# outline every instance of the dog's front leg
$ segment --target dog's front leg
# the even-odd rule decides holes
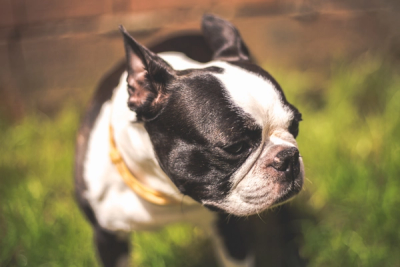
[[[94,226],[94,240],[97,250],[99,257],[104,267],[125,267],[129,266],[130,250],[130,246],[129,235],[122,236],[112,232],[105,230],[99,226]]]
[[[221,266],[228,267],[250,267],[254,266],[254,254],[251,245],[253,237],[250,221],[244,218],[240,218],[224,214],[219,214],[216,223],[213,228],[214,232],[212,237],[217,248],[217,256]]]

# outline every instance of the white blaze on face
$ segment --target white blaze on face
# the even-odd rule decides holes
[[[212,74],[219,79],[229,94],[229,97],[233,103],[242,109],[245,113],[249,114],[264,131],[269,132],[279,128],[287,129],[293,117],[293,113],[288,107],[283,104],[280,94],[271,81],[264,78],[237,66],[223,62],[214,62],[213,65],[223,68],[224,72],[220,74],[216,73]]]

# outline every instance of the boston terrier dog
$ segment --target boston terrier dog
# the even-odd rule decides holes
[[[249,216],[286,202],[301,190],[304,177],[304,169],[295,138],[298,134],[301,115],[297,109],[287,101],[281,88],[271,75],[252,62],[248,50],[236,28],[227,21],[212,15],[204,15],[202,22],[202,33],[212,52],[212,61],[201,63],[176,52],[156,54],[140,44],[121,26],[126,55],[126,63],[104,81],[100,86],[85,116],[77,137],[75,168],[76,195],[80,206],[93,227],[94,239],[99,257],[104,266],[129,266],[129,232],[156,229],[174,222],[191,222],[211,231],[221,266],[253,266],[254,258],[245,228],[237,226],[237,220],[228,220],[229,216]]]

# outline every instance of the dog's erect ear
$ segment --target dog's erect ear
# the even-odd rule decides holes
[[[127,78],[129,96],[128,105],[130,109],[136,112],[138,119],[147,120],[154,118],[160,110],[167,95],[166,86],[174,77],[175,72],[170,65],[158,56],[137,42],[129,34],[123,26],[119,26],[123,36],[127,62],[128,77]]]
[[[248,50],[241,37],[237,29],[230,23],[216,16],[209,14],[204,14],[202,21],[202,31],[204,36],[210,47],[214,53],[213,58],[214,60],[237,61],[248,61],[250,57]]]

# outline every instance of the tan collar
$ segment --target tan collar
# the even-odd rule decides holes
[[[110,157],[112,162],[117,168],[119,173],[126,184],[139,196],[145,200],[151,203],[158,205],[176,205],[181,202],[164,193],[153,189],[147,186],[137,179],[131,172],[127,166],[121,154],[117,148],[114,138],[113,127],[110,125],[109,129],[110,131]]]

